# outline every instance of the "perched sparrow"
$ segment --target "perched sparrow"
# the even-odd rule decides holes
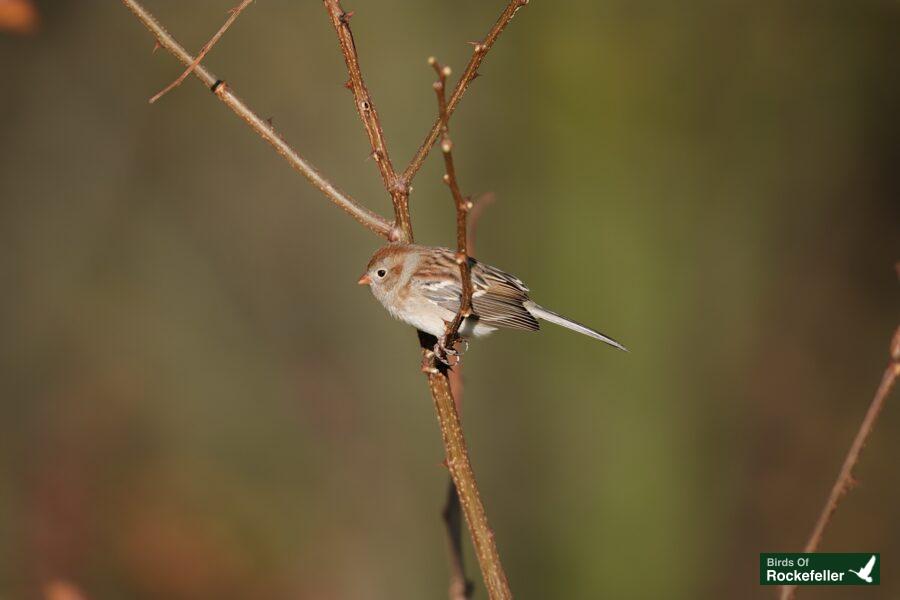
[[[373,294],[394,317],[438,338],[437,350],[448,350],[443,344],[447,325],[454,320],[460,306],[462,291],[460,270],[454,251],[444,248],[414,245],[392,244],[376,250],[358,284],[369,286]],[[528,298],[528,288],[518,279],[498,269],[469,258],[472,286],[472,315],[463,321],[459,334],[463,338],[484,336],[501,327],[534,331],[539,329],[538,319],[543,319],[627,351],[621,344],[599,332],[561,316],[538,305]]]

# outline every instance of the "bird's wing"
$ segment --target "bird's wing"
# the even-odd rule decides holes
[[[873,554],[865,566],[861,571],[861,576],[866,577],[870,575],[872,571],[876,561],[876,556]]]
[[[522,304],[528,300],[528,288],[518,279],[501,271],[470,258],[469,262],[473,287],[472,306],[474,315],[486,325],[533,331],[539,329],[538,321]],[[421,288],[426,298],[455,313],[459,310],[462,288],[458,272],[454,271],[457,276],[453,279],[420,280]]]

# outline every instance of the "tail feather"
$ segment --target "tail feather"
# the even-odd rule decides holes
[[[525,307],[533,316],[604,342],[627,353],[628,349],[615,340],[599,332],[581,324],[566,318],[543,307],[531,301],[525,303]]]

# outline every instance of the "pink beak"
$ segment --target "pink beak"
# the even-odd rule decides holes
[[[365,274],[361,277],[360,277],[357,283],[360,285],[368,285],[371,283],[371,279],[368,274]]]

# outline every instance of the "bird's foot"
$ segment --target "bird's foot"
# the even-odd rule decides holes
[[[448,336],[443,336],[438,338],[433,350],[435,358],[451,368],[461,363],[461,355],[468,350],[468,341],[463,338],[456,338],[452,339]],[[456,342],[462,343],[462,348],[458,350]]]

